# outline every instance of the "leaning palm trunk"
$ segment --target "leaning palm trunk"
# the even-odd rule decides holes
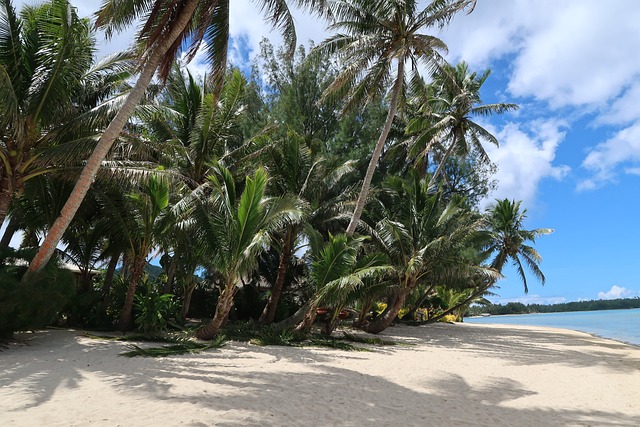
[[[272,292],[265,307],[263,312],[260,317],[259,321],[265,324],[269,324],[273,323],[278,303],[281,297],[284,285],[285,278],[291,258],[292,252],[291,231],[289,230],[283,241],[283,245],[280,258],[277,277],[273,287]]]
[[[9,178],[4,178],[0,183],[0,225],[3,223],[9,208],[9,206],[13,197],[13,190]]]
[[[346,231],[347,235],[352,236],[354,233],[361,216],[369,194],[371,182],[384,146],[391,128],[392,123],[396,113],[399,99],[403,84],[404,76],[404,62],[401,57],[398,61],[397,77],[393,88],[391,101],[385,123],[372,155],[356,204],[353,215]]]
[[[313,301],[309,305],[308,309],[305,314],[301,322],[296,326],[295,330],[299,332],[308,333],[311,329],[316,318],[317,314],[318,303],[318,299],[314,297]]]
[[[476,298],[480,296],[486,292],[495,284],[495,280],[490,280],[485,286],[481,286],[478,290],[473,293],[467,298],[460,303],[456,304],[439,314],[428,320],[429,323],[435,322],[439,320],[445,316],[452,313],[457,310],[472,302]]]
[[[106,129],[88,160],[79,177],[69,198],[63,207],[61,213],[50,229],[37,254],[31,262],[28,272],[38,272],[47,264],[54,252],[57,245],[71,222],[88,191],[103,161],[107,155],[143,96],[154,75],[157,68],[173,44],[188,25],[197,6],[199,0],[186,0],[185,5],[175,24],[165,37],[156,46],[145,62],[137,82],[130,92],[121,108]]]
[[[128,331],[133,329],[134,325],[132,312],[133,308],[133,304],[138,283],[142,277],[144,265],[146,264],[146,255],[134,257],[133,266],[131,272],[130,280],[121,315],[119,321],[119,328],[123,331]]]
[[[225,286],[219,298],[214,316],[210,323],[200,328],[196,333],[197,338],[205,340],[210,340],[216,337],[220,330],[224,325],[232,308],[235,294],[238,288],[231,280]]]
[[[0,248],[8,248],[12,239],[13,235],[20,229],[20,225],[17,219],[13,217],[11,217],[8,223],[4,233],[0,242]],[[2,224],[0,221],[0,225]]]
[[[187,318],[190,307],[190,304],[194,290],[195,290],[196,284],[195,280],[191,277],[188,282],[186,287],[185,287],[181,312],[182,318],[185,319]]]
[[[111,257],[110,261],[106,270],[102,291],[103,297],[107,297],[110,291],[113,280],[117,266],[120,257],[120,253],[116,253]]]
[[[407,296],[415,289],[415,279],[409,277],[404,284],[395,297],[392,304],[390,304],[384,314],[377,320],[366,325],[364,329],[367,332],[375,334],[382,332],[394,322],[405,303]]]

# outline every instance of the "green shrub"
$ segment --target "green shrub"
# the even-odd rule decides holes
[[[28,330],[41,328],[54,322],[75,291],[75,281],[73,275],[68,271],[59,268],[54,262],[50,262],[43,271],[31,274],[25,281],[21,283],[22,278],[27,268],[24,263],[31,259],[34,251],[17,250],[7,249],[0,252],[0,337],[10,338],[15,331]]]
[[[139,286],[140,293],[136,293],[134,303],[135,322],[138,329],[144,333],[152,333],[166,330],[169,324],[169,319],[173,318],[179,309],[174,302],[174,297],[170,294],[160,294],[152,282],[150,282],[145,278]]]

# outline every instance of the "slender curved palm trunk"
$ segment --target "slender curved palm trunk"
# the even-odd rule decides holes
[[[176,272],[178,265],[178,260],[174,253],[174,255],[171,260],[167,273],[167,280],[164,287],[163,292],[165,294],[173,294],[173,285]]]
[[[181,310],[181,314],[183,319],[187,318],[190,307],[190,304],[192,297],[194,291],[196,286],[196,281],[191,278],[188,283],[185,289],[184,293],[183,302]]]
[[[296,326],[295,330],[300,332],[307,333],[310,331],[317,316],[318,302],[317,298],[314,296],[313,300],[310,304],[301,322]]]
[[[112,256],[106,270],[105,277],[102,289],[102,293],[104,297],[107,297],[110,291],[113,280],[119,259],[120,259],[120,252]]]
[[[12,217],[11,218],[8,223],[4,233],[0,242],[0,248],[8,248],[12,239],[13,235],[19,230],[20,226],[19,222],[16,218]],[[0,221],[0,226],[2,223]]]
[[[152,79],[158,66],[165,56],[169,48],[185,29],[197,7],[198,0],[187,0],[184,7],[171,30],[152,52],[145,64],[137,81],[121,108],[104,132],[82,171],[69,198],[62,209],[60,215],[50,229],[37,254],[31,262],[29,268],[28,273],[40,271],[47,264],[54,252],[57,245],[71,222],[88,191],[103,161],[106,157],[114,142],[120,134],[134,110],[139,103]]]
[[[11,178],[7,176],[0,181],[0,225],[2,225],[5,219],[11,202],[13,198],[14,192],[14,185]]]
[[[291,258],[292,252],[292,230],[288,230],[283,242],[282,250],[280,256],[277,278],[273,286],[272,292],[264,309],[260,317],[259,322],[266,324],[270,324],[273,323],[278,303],[281,297],[284,285],[285,278]]]
[[[445,153],[441,161],[433,175],[430,180],[428,186],[430,187],[434,185],[438,176],[441,174],[447,161],[451,155],[456,144],[456,141],[452,141],[452,142]]]
[[[367,332],[375,334],[382,332],[391,325],[396,318],[403,307],[407,297],[414,289],[416,284],[414,278],[409,277],[399,291],[394,301],[381,318],[366,325],[364,329]]]
[[[216,336],[224,325],[232,308],[235,294],[238,288],[233,282],[233,280],[228,280],[219,298],[214,316],[210,323],[202,327],[196,331],[196,337],[205,340],[211,340]]]
[[[396,80],[394,84],[390,106],[383,128],[374,150],[361,188],[351,220],[346,231],[347,235],[352,236],[354,233],[361,216],[369,194],[371,182],[384,146],[391,128],[392,123],[396,113],[399,99],[403,84],[404,78],[404,61],[399,58]]]
[[[134,324],[132,312],[136,289],[141,277],[142,277],[144,265],[146,264],[146,254],[141,256],[136,256],[134,260],[129,284],[126,295],[123,308],[119,321],[119,328],[123,331],[128,331],[134,329]]]

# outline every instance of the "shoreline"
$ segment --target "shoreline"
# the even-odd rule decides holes
[[[124,358],[117,355],[126,350],[126,343],[83,338],[81,330],[48,330],[20,336],[32,338],[26,344],[14,345],[0,353],[0,419],[3,425],[182,425],[197,426],[220,425],[336,425],[355,426],[381,424],[476,426],[606,425],[631,426],[640,424],[640,347],[576,331],[557,328],[464,323],[393,327],[378,336],[416,345],[372,348],[372,352],[350,352],[323,348],[261,347],[233,341],[221,349],[195,354],[162,358]]]

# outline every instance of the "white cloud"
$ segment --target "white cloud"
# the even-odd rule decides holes
[[[638,170],[637,166],[640,165],[640,121],[614,134],[612,138],[595,146],[589,153],[583,162],[582,167],[588,170],[593,176],[580,182],[577,188],[579,190],[588,190],[600,187],[607,183],[616,179],[619,175],[620,171],[618,170],[620,165],[630,163],[633,165],[622,171],[624,173],[637,174]]]
[[[489,131],[495,135],[500,142],[500,147],[491,146],[485,147],[491,160],[497,164],[498,169],[495,177],[498,181],[498,187],[491,196],[491,200],[487,200],[485,204],[490,204],[495,199],[508,198],[522,200],[525,206],[530,206],[534,204],[537,188],[541,180],[549,177],[560,181],[570,170],[568,166],[554,164],[556,150],[566,134],[562,130],[565,126],[564,122],[552,121],[538,121],[530,123],[530,128],[525,129],[523,125],[511,123],[499,130],[486,125]]]
[[[613,285],[609,291],[605,292],[598,292],[598,299],[610,299],[627,298],[636,295],[636,292],[627,289],[616,285]]]
[[[596,104],[602,106],[617,96],[640,75],[640,57],[635,54],[640,33],[640,4],[623,0],[565,0],[558,2],[547,0],[494,0],[490,2],[478,2],[476,9],[470,16],[457,16],[442,37],[449,43],[452,61],[463,59],[477,67],[484,67],[508,55],[513,55],[513,67],[508,89],[515,95],[547,101],[554,106]]]

